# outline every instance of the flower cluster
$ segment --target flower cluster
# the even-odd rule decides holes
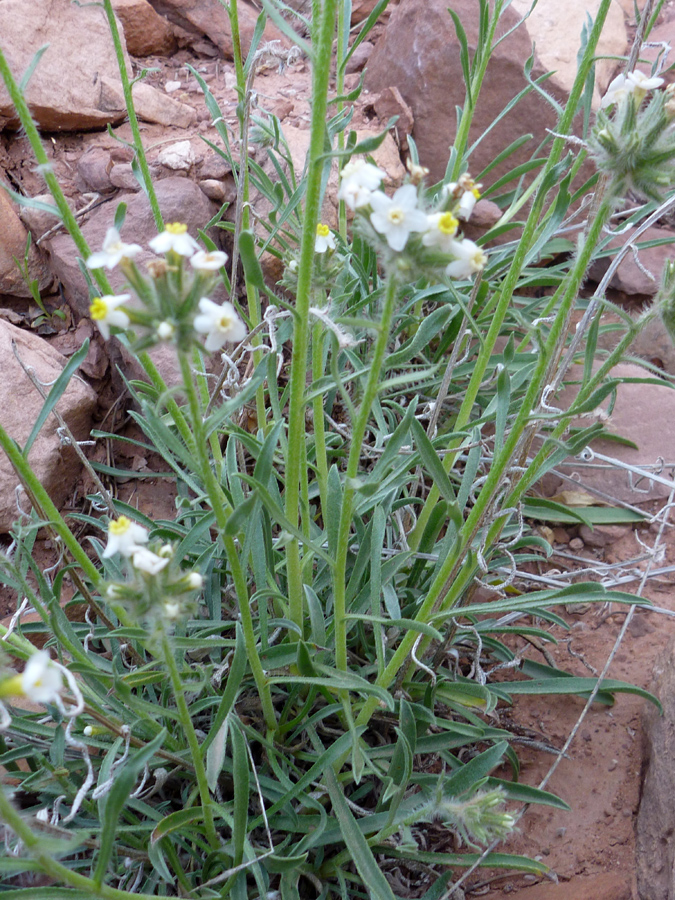
[[[480,195],[480,185],[476,185],[467,173],[455,183],[445,184],[437,200],[436,210],[428,211],[424,208],[425,198],[421,185],[427,171],[418,166],[409,167],[411,181],[399,187],[390,197],[380,189],[386,173],[376,166],[363,160],[353,160],[343,168],[338,196],[356,215],[356,224],[376,248],[383,251],[385,258],[400,260],[400,255],[404,253],[420,267],[442,269],[448,277],[458,279],[469,278],[483,269],[487,261],[486,253],[476,244],[459,233],[460,222],[468,220]],[[316,252],[325,252],[325,247],[320,244],[317,236]]]
[[[107,543],[101,557],[108,559],[118,554],[130,563],[131,579],[122,583],[109,582],[104,594],[110,602],[121,602],[132,609],[137,618],[158,618],[171,621],[178,618],[190,608],[192,595],[202,587],[203,577],[197,572],[186,573],[175,564],[173,545],[155,543],[151,550],[149,533],[146,528],[123,515],[108,524]]]
[[[477,791],[470,797],[464,800],[443,795],[443,783],[440,779],[435,798],[430,804],[418,810],[417,821],[440,821],[455,830],[466,845],[476,848],[480,844],[486,845],[495,839],[503,839],[515,829],[516,818],[502,808],[507,797],[501,787],[488,791]]]
[[[657,76],[649,76],[637,70],[624,75],[620,75],[611,82],[598,111],[595,125],[587,141],[589,150],[599,170],[608,179],[612,195],[623,198],[630,190],[639,196],[659,201],[672,185],[675,175],[675,89],[672,85],[660,90],[665,81]],[[644,101],[651,92],[649,103]]]
[[[217,274],[229,259],[223,251],[204,251],[189,233],[184,223],[169,223],[163,232],[149,241],[150,250],[165,257],[148,263],[149,279],[143,276],[133,260],[142,249],[138,244],[124,244],[116,227],[108,228],[102,251],[91,254],[87,260],[87,267],[113,269],[119,265],[131,287],[142,303],[142,308],[126,306],[132,295],[128,293],[96,297],[91,301],[90,314],[105,339],[109,339],[112,329],[124,330],[133,324],[143,328],[144,336],[136,345],[137,351],[160,341],[174,340],[186,350],[199,334],[206,336],[205,347],[209,352],[219,350],[226,343],[239,343],[246,337],[247,329],[233,305],[227,301],[219,305],[206,296],[216,283]],[[185,260],[189,260],[191,271],[186,269]]]

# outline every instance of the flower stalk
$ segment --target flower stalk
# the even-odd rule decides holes
[[[299,522],[300,501],[303,491],[301,483],[305,436],[305,389],[309,344],[310,312],[316,233],[319,218],[328,89],[331,66],[332,43],[335,26],[336,0],[325,0],[315,25],[311,126],[305,199],[303,236],[301,241],[293,336],[293,354],[291,363],[288,432],[288,449],[285,492],[285,515],[294,524]],[[288,582],[290,618],[298,629],[301,638],[304,634],[304,592],[299,542],[294,539],[287,546]]]

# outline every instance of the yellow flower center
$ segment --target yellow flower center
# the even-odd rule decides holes
[[[441,233],[445,235],[455,235],[458,225],[458,221],[451,213],[447,212],[441,215],[438,224],[438,228]]]
[[[114,521],[109,524],[109,533],[116,536],[124,535],[129,529],[131,525],[131,521],[125,516],[120,516],[118,520]]]
[[[108,313],[108,304],[100,297],[98,297],[93,299],[89,309],[90,315],[93,320],[98,321],[105,319]]]
[[[388,220],[394,225],[401,225],[405,219],[405,215],[404,211],[398,208],[394,208],[389,211],[388,216]]]
[[[328,226],[320,222],[317,226],[317,236],[324,238],[328,237],[330,230]]]
[[[225,332],[231,328],[233,323],[232,317],[224,313],[217,321],[217,326],[218,330]]]
[[[473,192],[472,193],[476,199],[480,199],[481,194],[477,187],[474,187],[471,192]]]
[[[187,225],[183,223],[174,222],[176,223],[170,223],[165,226],[167,232],[173,235],[181,235],[187,233]]]

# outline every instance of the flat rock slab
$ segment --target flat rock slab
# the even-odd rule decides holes
[[[32,114],[41,130],[48,131],[92,129],[121,121],[126,114],[126,109],[106,110],[102,103],[102,86],[104,77],[119,83],[119,69],[107,20],[102,6],[95,4],[78,4],[54,0],[1,0],[0,5],[0,33],[4,52],[15,79],[20,81],[40,48],[49,45],[39,60],[26,89],[26,98]],[[6,124],[17,125],[15,112],[4,86],[0,86],[0,132]]]
[[[659,462],[670,463],[675,462],[675,390],[666,384],[652,384],[629,382],[618,385],[616,402],[609,418],[598,412],[598,418],[605,418],[608,430],[635,443],[638,449],[605,440],[594,441],[591,446],[592,450],[635,467],[654,466]],[[589,486],[598,489],[623,502],[637,504],[650,500],[668,498],[670,491],[669,486],[639,475],[631,475],[624,469],[596,459],[587,464],[568,459],[561,468],[567,473],[578,472],[581,487]],[[638,365],[622,364],[614,368],[611,376],[640,379],[651,376]],[[570,387],[551,403],[558,407],[568,409],[577,390]],[[588,426],[594,419],[586,418],[576,421],[577,426]],[[673,479],[668,469],[664,468],[660,477]],[[608,401],[604,401],[600,409],[608,408]]]
[[[68,361],[39,336],[18,328],[0,319],[0,425],[23,447],[43,406],[44,401],[15,356],[13,344],[25,365],[32,367],[38,379],[47,386],[57,378]],[[59,426],[55,417],[49,416],[28,455],[28,459],[35,473],[57,506],[61,506],[73,489],[80,470],[80,464],[72,447],[62,444],[57,431]],[[82,440],[88,437],[91,425],[91,416],[98,400],[93,389],[77,377],[73,377],[57,405],[58,410],[77,439]],[[6,533],[20,516],[17,506],[16,488],[19,480],[5,455],[0,450],[0,532]],[[31,505],[23,494],[22,507],[28,512]]]

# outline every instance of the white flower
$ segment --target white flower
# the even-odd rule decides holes
[[[214,251],[208,252],[201,250],[189,259],[192,267],[199,271],[217,271],[225,265],[228,259],[228,255],[221,251]]]
[[[113,226],[107,230],[103,245],[102,251],[91,254],[87,260],[86,264],[88,268],[93,269],[104,267],[111,270],[123,259],[128,258],[132,258],[139,253],[143,249],[138,244],[123,244],[119,231]]]
[[[319,223],[317,226],[315,242],[315,252],[319,254],[325,253],[328,249],[335,250],[336,246],[335,237],[331,232],[329,227],[323,223]]]
[[[186,576],[186,580],[188,587],[192,590],[196,590],[200,589],[203,585],[203,577],[197,572],[192,572]]]
[[[401,251],[405,246],[411,232],[422,232],[427,230],[428,223],[426,214],[417,208],[417,189],[411,184],[406,184],[398,189],[391,198],[378,191],[371,195],[370,203],[373,210],[370,216],[371,221],[376,231],[385,236],[390,247],[396,251]]]
[[[433,213],[427,217],[428,225],[428,229],[422,237],[422,241],[425,246],[437,248],[444,253],[451,253],[455,244],[454,237],[456,234],[459,222],[451,212]]]
[[[115,296],[109,295],[94,298],[90,305],[90,315],[96,324],[104,339],[108,340],[110,336],[110,327],[114,326],[121,329],[127,328],[130,323],[129,315],[118,307],[130,299],[130,293]]]
[[[458,181],[444,185],[442,191],[443,195],[452,199],[456,204],[454,212],[458,219],[468,221],[472,213],[476,203],[480,196],[481,184],[476,184],[469,174],[467,173],[461,175]]]
[[[155,575],[164,569],[169,563],[169,559],[165,557],[164,558],[156,554],[144,547],[137,547],[134,551],[132,557],[132,563],[135,569],[151,575]]]
[[[172,620],[177,619],[180,615],[181,609],[180,604],[176,601],[168,601],[164,603],[164,612],[167,619]]]
[[[194,318],[194,327],[197,332],[207,335],[205,346],[208,351],[219,350],[226,342],[237,343],[243,340],[247,333],[246,328],[232,304],[226,301],[220,306],[207,298],[202,298],[199,302],[200,314]]]
[[[165,230],[154,238],[148,242],[150,247],[156,254],[164,254],[172,251],[182,256],[192,256],[201,250],[196,240],[187,233],[187,225],[183,223],[170,223],[165,226]]]
[[[52,703],[61,693],[63,689],[63,679],[61,671],[52,662],[48,652],[43,650],[32,655],[28,661],[21,676],[22,687],[24,696],[35,702],[44,703]]]
[[[342,179],[338,193],[338,199],[344,201],[351,211],[370,204],[371,192],[378,189],[386,173],[375,165],[368,163],[362,159],[350,161],[341,171]]]
[[[639,103],[649,91],[657,89],[664,83],[664,79],[657,77],[650,77],[637,69],[627,75],[621,74],[612,80],[601,102],[601,109],[618,102],[624,96],[633,94]]]
[[[173,337],[175,330],[174,326],[170,322],[162,321],[157,327],[157,335],[160,340],[169,340]]]
[[[108,527],[108,541],[102,557],[107,558],[111,557],[118,552],[125,557],[131,557],[139,548],[139,546],[148,542],[148,532],[144,527],[132,521],[122,514],[116,521],[111,521]]]
[[[469,239],[465,239],[460,242],[455,242],[451,252],[457,258],[446,267],[446,274],[453,278],[466,278],[482,270],[487,261],[487,256],[482,249]]]

